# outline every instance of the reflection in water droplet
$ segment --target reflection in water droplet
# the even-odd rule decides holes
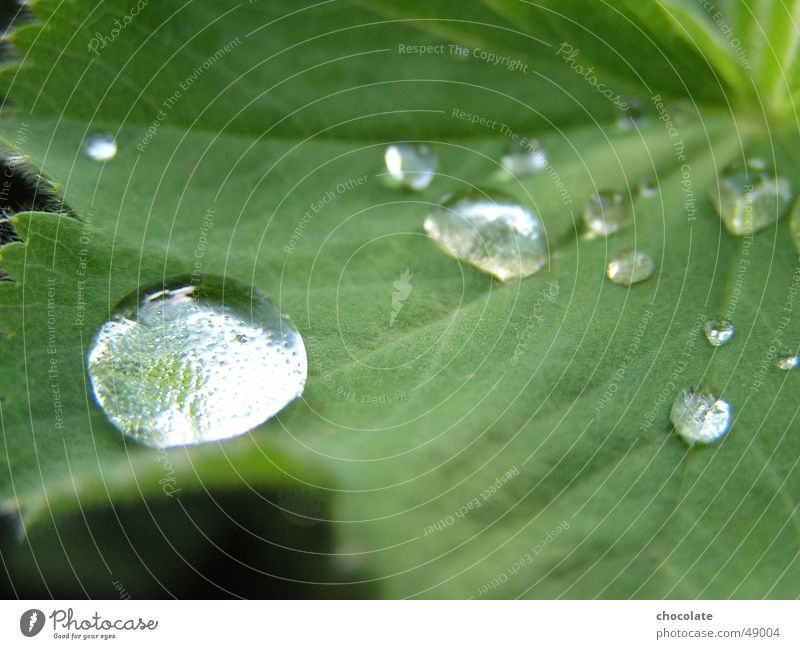
[[[670,419],[678,435],[689,444],[711,444],[721,439],[729,430],[732,417],[732,410],[729,403],[703,390],[684,389],[676,398],[671,408]]]
[[[628,205],[621,193],[605,190],[592,195],[589,199],[583,213],[584,222],[592,236],[607,236],[620,230],[626,222],[628,215]]]
[[[437,159],[435,155],[426,144],[396,143],[387,147],[385,154],[385,164],[392,178],[401,185],[415,191],[420,191],[426,188],[431,182],[435,174]]]
[[[509,147],[509,151],[502,159],[502,165],[507,172],[515,176],[522,176],[531,175],[546,168],[548,163],[547,156],[539,141],[535,139],[523,139],[521,140],[511,140]]]
[[[731,340],[735,332],[733,324],[729,321],[716,319],[708,319],[704,326],[704,332],[708,341],[712,346],[717,347],[723,345]]]
[[[88,356],[88,370],[96,400],[114,425],[128,436],[148,446],[160,448],[225,439],[240,435],[269,419],[302,393],[307,376],[307,362],[303,339],[291,323],[267,297],[239,283],[209,276],[196,283],[186,275],[131,294],[115,308],[112,318],[99,329]]]
[[[726,167],[717,177],[716,183],[712,187],[710,193],[712,201],[726,228],[730,233],[739,236],[751,234],[771,225],[784,215],[790,206],[793,196],[791,185],[785,178],[777,177],[767,169],[766,161],[756,158],[750,158],[745,165],[736,162]]]
[[[85,147],[86,154],[93,160],[102,162],[114,158],[117,152],[117,144],[113,135],[106,133],[94,134],[87,139]]]
[[[645,252],[633,250],[619,252],[608,264],[606,272],[609,279],[616,284],[626,286],[644,281],[653,275],[654,263],[650,255]]]
[[[446,197],[438,208],[425,219],[424,228],[427,234],[438,242],[449,253],[504,281],[525,277],[533,274],[548,262],[548,250],[543,226],[538,216],[512,198],[496,192],[485,194],[476,190]]]
[[[639,182],[638,187],[639,196],[643,198],[650,198],[659,195],[659,185],[655,179],[646,179]]]
[[[784,371],[788,371],[796,369],[800,364],[800,358],[796,355],[788,355],[777,358],[775,363],[777,368]]]

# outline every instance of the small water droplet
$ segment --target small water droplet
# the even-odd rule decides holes
[[[415,191],[420,191],[428,187],[434,177],[437,164],[437,159],[435,155],[426,144],[396,143],[387,147],[385,154],[385,163],[391,177],[400,185]]]
[[[650,198],[658,195],[660,190],[658,183],[655,179],[644,179],[638,183],[638,193],[641,198]]]
[[[207,276],[195,282],[185,275],[133,293],[115,307],[112,318],[100,327],[86,361],[95,399],[114,425],[126,435],[146,445],[159,448],[221,440],[241,435],[272,417],[303,392],[307,373],[307,360],[303,340],[293,325],[266,296],[230,279]],[[265,333],[274,333],[274,341]],[[288,342],[288,350],[279,342]],[[291,358],[288,368],[283,362]]]
[[[738,161],[727,166],[717,177],[716,183],[712,187],[710,193],[712,201],[726,228],[730,233],[739,236],[748,235],[771,225],[784,215],[789,208],[793,197],[791,184],[784,178],[775,176],[767,167],[766,162],[758,158],[750,158],[745,165]]]
[[[635,130],[639,127],[646,124],[649,116],[646,111],[646,106],[644,102],[637,98],[627,97],[619,107],[619,116],[617,121],[618,127],[624,130]]]
[[[516,176],[522,176],[531,175],[546,168],[548,163],[547,156],[539,141],[535,139],[523,139],[519,140],[511,140],[508,153],[502,157],[502,164],[505,170],[510,174]]]
[[[444,197],[440,206],[425,219],[424,226],[426,233],[457,259],[465,261],[503,281],[525,277],[534,274],[548,262],[548,251],[544,228],[538,216],[512,198],[498,192],[484,193],[475,190]]]
[[[717,347],[723,345],[731,340],[734,334],[735,330],[733,325],[730,321],[718,319],[708,319],[704,326],[704,332],[708,341],[712,346]]]
[[[777,368],[784,371],[788,371],[796,369],[800,364],[800,358],[796,355],[792,354],[790,355],[785,355],[777,358],[775,362]]]
[[[704,390],[693,390],[687,388],[678,394],[670,410],[670,420],[678,435],[689,444],[711,444],[721,439],[729,431],[732,415],[732,409],[729,403]]]
[[[117,144],[113,135],[108,133],[97,133],[89,136],[86,141],[85,148],[86,154],[93,160],[101,162],[114,158],[117,152]]]
[[[606,270],[607,276],[613,283],[624,286],[629,286],[636,283],[644,281],[653,275],[654,263],[652,257],[645,252],[636,250],[628,250],[622,251],[613,257],[609,263]]]
[[[628,205],[621,193],[605,190],[592,195],[589,199],[583,213],[583,218],[591,236],[608,236],[620,230],[627,221],[628,213]]]

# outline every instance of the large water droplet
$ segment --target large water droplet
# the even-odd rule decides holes
[[[627,250],[619,253],[612,258],[607,267],[607,277],[616,284],[626,286],[644,281],[653,275],[654,263],[652,257],[645,252],[636,250]]]
[[[444,249],[455,257],[471,264],[503,281],[525,277],[533,274],[548,262],[548,251],[544,228],[538,216],[509,197],[497,192],[486,194],[475,190],[446,197],[438,208],[424,220],[424,228],[427,234],[438,242]]]
[[[385,154],[385,163],[390,175],[398,184],[415,191],[420,191],[426,188],[431,182],[435,174],[437,159],[435,155],[426,144],[396,143],[387,147]]]
[[[85,148],[86,154],[93,160],[102,162],[114,158],[117,152],[117,144],[112,134],[106,133],[97,133],[89,136],[86,141]]]
[[[622,193],[604,190],[592,195],[589,199],[583,213],[584,222],[591,236],[607,236],[620,230],[627,221],[628,213],[628,205]]]
[[[676,398],[671,408],[670,419],[678,435],[689,444],[710,444],[719,440],[728,432],[731,423],[732,411],[730,404],[706,391],[700,390],[684,389]]]
[[[95,397],[113,424],[125,434],[146,445],[159,448],[227,439],[244,433],[275,415],[303,392],[307,373],[307,362],[303,340],[293,325],[266,296],[232,280],[208,276],[194,282],[187,275],[135,292],[116,306],[112,317],[99,329],[88,356],[88,369]]]
[[[762,159],[752,158],[743,165],[738,161],[728,166],[718,175],[710,193],[712,201],[726,228],[730,233],[739,236],[751,234],[771,225],[784,215],[791,205],[793,194],[789,181],[770,172]]]
[[[778,357],[775,362],[776,367],[781,370],[786,371],[794,370],[800,366],[800,358],[796,355],[792,354]]]
[[[706,321],[704,327],[704,332],[708,341],[712,346],[717,347],[723,345],[731,340],[735,332],[733,324],[729,321],[714,318]]]
[[[509,152],[502,159],[502,165],[507,172],[515,176],[522,176],[531,175],[546,168],[548,163],[547,156],[539,141],[535,139],[519,139],[510,141]]]

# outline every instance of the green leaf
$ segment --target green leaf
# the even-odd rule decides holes
[[[12,39],[23,60],[0,75],[10,103],[0,126],[3,140],[54,182],[78,218],[26,212],[13,221],[23,241],[3,246],[0,266],[14,281],[0,284],[2,450],[0,502],[31,520],[56,519],[87,502],[98,508],[163,495],[164,456],[122,439],[93,402],[83,363],[92,338],[116,302],[138,286],[195,270],[230,276],[266,292],[291,316],[307,342],[310,376],[303,398],[244,438],[166,454],[181,499],[209,489],[245,494],[254,487],[302,486],[329,500],[336,555],[353,571],[343,579],[370,581],[375,597],[796,597],[799,566],[797,375],[773,368],[778,349],[800,347],[794,331],[797,259],[785,220],[747,240],[726,234],[708,198],[718,167],[748,152],[767,158],[799,188],[795,151],[799,137],[782,126],[780,141],[771,140],[736,63],[707,18],[679,3],[469,3],[458,16],[433,3],[249,3],[230,8],[211,3],[148,3],[104,48],[99,45],[136,3],[106,2],[96,6],[41,0],[35,6],[38,23],[18,29]],[[441,253],[422,231],[421,222],[442,195],[474,185],[500,187],[542,215],[552,253],[551,265],[527,280],[503,285]],[[688,449],[670,429],[668,407],[681,388],[703,383],[734,405],[735,423],[721,445]],[[386,183],[382,155],[388,141],[428,140],[439,155],[438,176],[421,194],[404,193]],[[625,192],[634,212],[631,226],[606,240],[581,236],[581,209],[592,193],[607,188]],[[501,182],[498,163],[513,133],[538,136],[549,155],[550,167],[534,177]],[[628,290],[608,283],[603,275],[610,255],[636,245],[656,260],[655,277]],[[638,93],[651,116],[631,131],[618,127],[616,106],[589,81],[591,74],[619,94]],[[738,331],[730,344],[714,350],[703,338],[701,324],[713,315],[730,315]],[[86,136],[101,130],[115,133],[120,153],[102,165],[82,153]],[[413,289],[391,325],[393,283],[408,270]],[[642,199],[635,187],[655,177],[659,195]],[[582,72],[556,52],[569,42]],[[690,117],[677,101],[701,106]]]

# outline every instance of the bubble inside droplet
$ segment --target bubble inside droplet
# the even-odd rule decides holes
[[[788,211],[793,197],[791,184],[784,178],[775,176],[768,168],[764,159],[751,158],[744,164],[737,162],[733,163],[720,172],[710,191],[710,195],[717,212],[727,230],[732,234],[739,236],[751,234],[772,225]]]
[[[429,185],[434,177],[437,164],[437,159],[435,155],[426,144],[396,143],[387,147],[385,154],[385,163],[390,176],[400,185],[415,191],[421,191]]]
[[[100,133],[91,135],[87,138],[85,148],[86,153],[92,160],[99,161],[106,161],[114,158],[117,152],[117,144],[113,135],[108,133]]]
[[[704,328],[705,335],[709,343],[714,347],[718,347],[730,341],[734,334],[735,330],[733,324],[727,320],[713,318],[706,321]]]
[[[626,250],[619,253],[612,258],[607,267],[606,272],[608,278],[617,285],[629,286],[636,283],[644,281],[653,275],[654,263],[652,258],[648,253],[637,250]]]
[[[159,448],[221,440],[241,435],[272,417],[303,392],[307,373],[307,360],[303,340],[293,325],[266,296],[233,280],[207,276],[198,281],[184,275],[133,293],[116,306],[111,317],[98,331],[88,356],[88,370],[95,398],[113,424],[126,435],[146,445]]]
[[[670,419],[678,435],[689,444],[711,444],[721,439],[729,430],[732,417],[732,408],[728,402],[719,398],[704,390],[687,389],[680,392],[673,403],[670,413]]]
[[[455,257],[471,264],[503,281],[529,276],[541,269],[548,261],[548,251],[544,228],[538,216],[531,210],[521,205],[514,199],[498,192],[484,193],[477,190],[448,196],[425,220],[424,227],[427,234],[438,242],[444,249]]]
[[[513,139],[509,145],[509,151],[502,158],[502,164],[504,169],[510,174],[514,176],[524,176],[531,175],[546,168],[548,164],[547,156],[539,141],[531,138],[525,138],[521,139]]]
[[[628,205],[622,193],[605,190],[592,195],[589,199],[583,213],[584,222],[591,236],[608,236],[620,230],[626,223],[628,216]]]

